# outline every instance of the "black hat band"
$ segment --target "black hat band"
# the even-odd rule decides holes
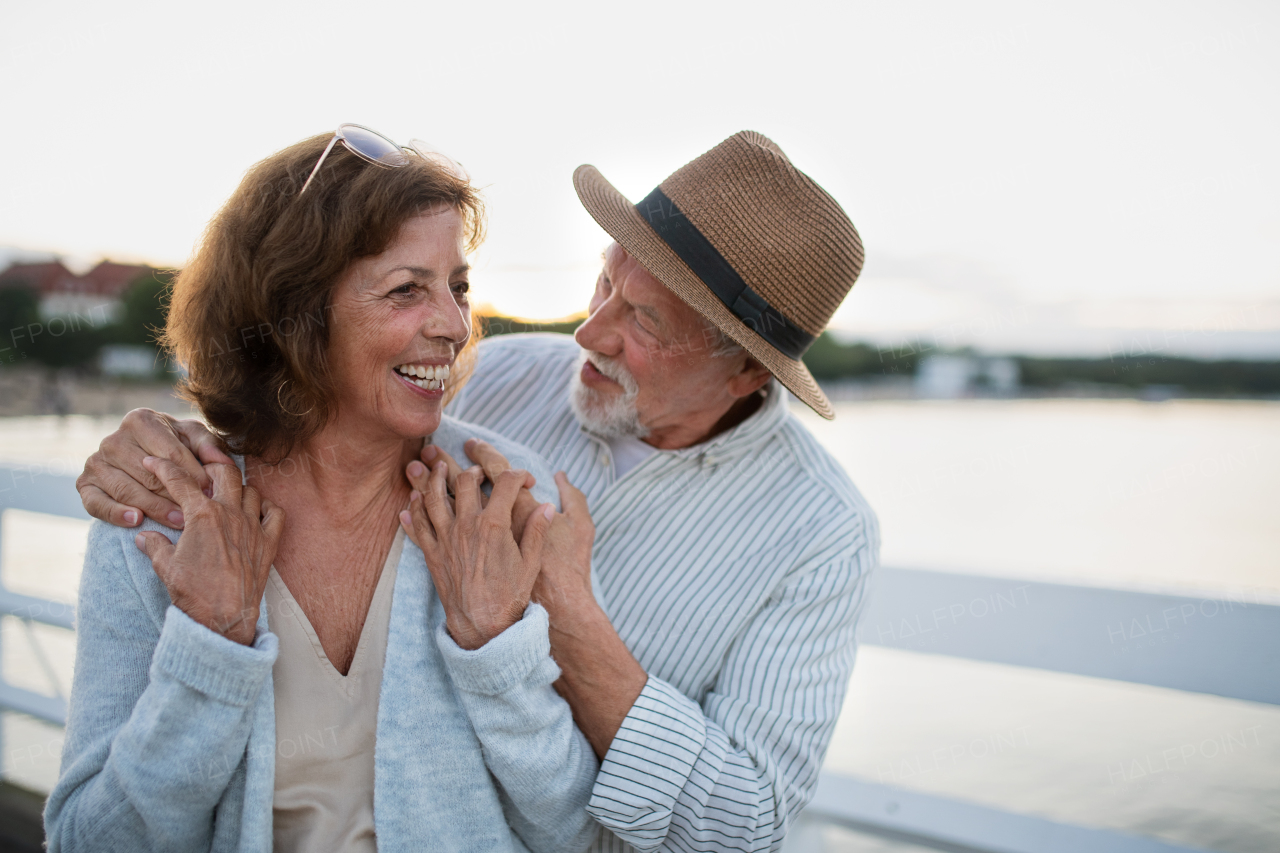
[[[790,359],[798,360],[817,337],[800,328],[749,286],[720,253],[660,188],[656,188],[635,207],[656,233],[735,316],[767,342]]]

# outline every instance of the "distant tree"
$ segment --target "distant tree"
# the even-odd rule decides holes
[[[134,281],[123,295],[123,314],[110,331],[111,341],[115,343],[156,346],[157,333],[163,329],[167,318],[168,302],[172,284],[172,273],[161,270],[155,270]]]
[[[1274,395],[1280,393],[1280,362],[1233,360],[1207,361],[1154,354],[1145,356],[1129,356],[1101,359],[1067,359],[1023,357],[1018,359],[1022,385],[1052,389],[1076,385],[1105,385],[1136,389],[1154,385],[1175,386],[1186,393],[1216,396],[1251,395]]]
[[[882,351],[863,343],[842,343],[829,332],[824,331],[803,356],[803,361],[816,379],[823,380],[866,377],[885,375],[910,375],[914,372],[918,356],[913,352]]]
[[[40,319],[38,309],[38,299],[34,290],[21,286],[0,287],[0,367],[28,362],[33,357],[31,339],[32,332],[40,330]]]
[[[104,343],[109,341],[108,335],[110,327],[93,325],[73,315],[68,317],[55,316],[41,321],[38,333],[31,339],[31,353],[37,361],[51,368],[85,367],[92,364]]]
[[[41,319],[38,308],[38,298],[34,291],[23,287],[0,287],[0,364],[39,363],[51,368],[91,368],[105,343],[156,346],[156,333],[165,323],[171,274],[153,270],[132,283],[122,297],[123,308],[120,317],[110,325],[97,322],[93,318],[75,314]]]
[[[573,334],[586,317],[576,317],[559,321],[529,321],[496,314],[486,314],[476,317],[484,337],[490,337],[507,334],[535,332],[548,332],[566,334]]]
[[[816,379],[823,380],[891,375],[913,375],[919,357],[915,351],[881,351],[865,343],[842,343],[828,332],[824,331],[804,355],[803,359]],[[545,332],[572,334],[586,317],[576,317],[560,321],[537,321],[521,320],[501,315],[484,315],[477,319],[485,337],[516,333]]]

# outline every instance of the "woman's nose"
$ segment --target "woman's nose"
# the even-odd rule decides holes
[[[425,325],[424,332],[427,337],[441,337],[457,344],[464,344],[470,336],[472,327],[470,308],[469,304],[460,304],[455,300],[451,293],[436,301],[430,317]]]

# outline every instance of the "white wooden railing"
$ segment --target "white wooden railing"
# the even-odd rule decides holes
[[[1270,676],[1260,662],[1280,660],[1280,607],[1245,594],[1198,598],[906,569],[881,570],[858,629],[859,643],[1150,685],[1280,705],[1280,680]],[[824,773],[807,814],[856,830],[940,850],[997,853],[1169,853],[1193,849],[1143,837],[1064,824],[871,781]]]
[[[882,569],[858,631],[860,643],[1144,684],[1280,705],[1280,679],[1265,677],[1249,661],[1280,661],[1280,606],[1242,597],[1201,598],[1022,581],[908,569]],[[826,822],[886,838],[957,853],[1170,853],[1193,850],[1150,838],[1065,824],[834,773],[823,773],[805,820],[810,827]],[[87,519],[74,487],[74,478],[17,466],[0,466],[0,514],[10,508]],[[40,661],[52,688],[48,695],[8,685],[0,671],[0,708],[65,726],[67,694],[47,660]],[[0,617],[74,630],[74,605],[12,593],[0,586]],[[1128,642],[1137,635],[1163,636],[1166,642]],[[802,852],[800,837],[787,850]]]
[[[51,601],[9,591],[0,582],[0,617],[16,618],[23,626],[39,667],[49,681],[50,693],[42,694],[9,684],[0,669],[0,710],[16,711],[56,725],[65,725],[67,705],[66,698],[71,685],[62,685],[35,633],[31,629],[34,622],[74,631],[75,608],[74,603]],[[50,474],[38,466],[0,466],[0,522],[5,510],[16,509],[74,518],[88,519],[74,487],[74,477]],[[0,739],[0,757],[5,754]]]

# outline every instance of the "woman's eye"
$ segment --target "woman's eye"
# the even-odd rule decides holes
[[[459,296],[464,296],[469,293],[470,286],[469,282],[457,282],[453,286],[454,293]]]
[[[411,294],[416,286],[412,283],[407,283],[394,289],[390,295],[395,295],[406,296]]]

